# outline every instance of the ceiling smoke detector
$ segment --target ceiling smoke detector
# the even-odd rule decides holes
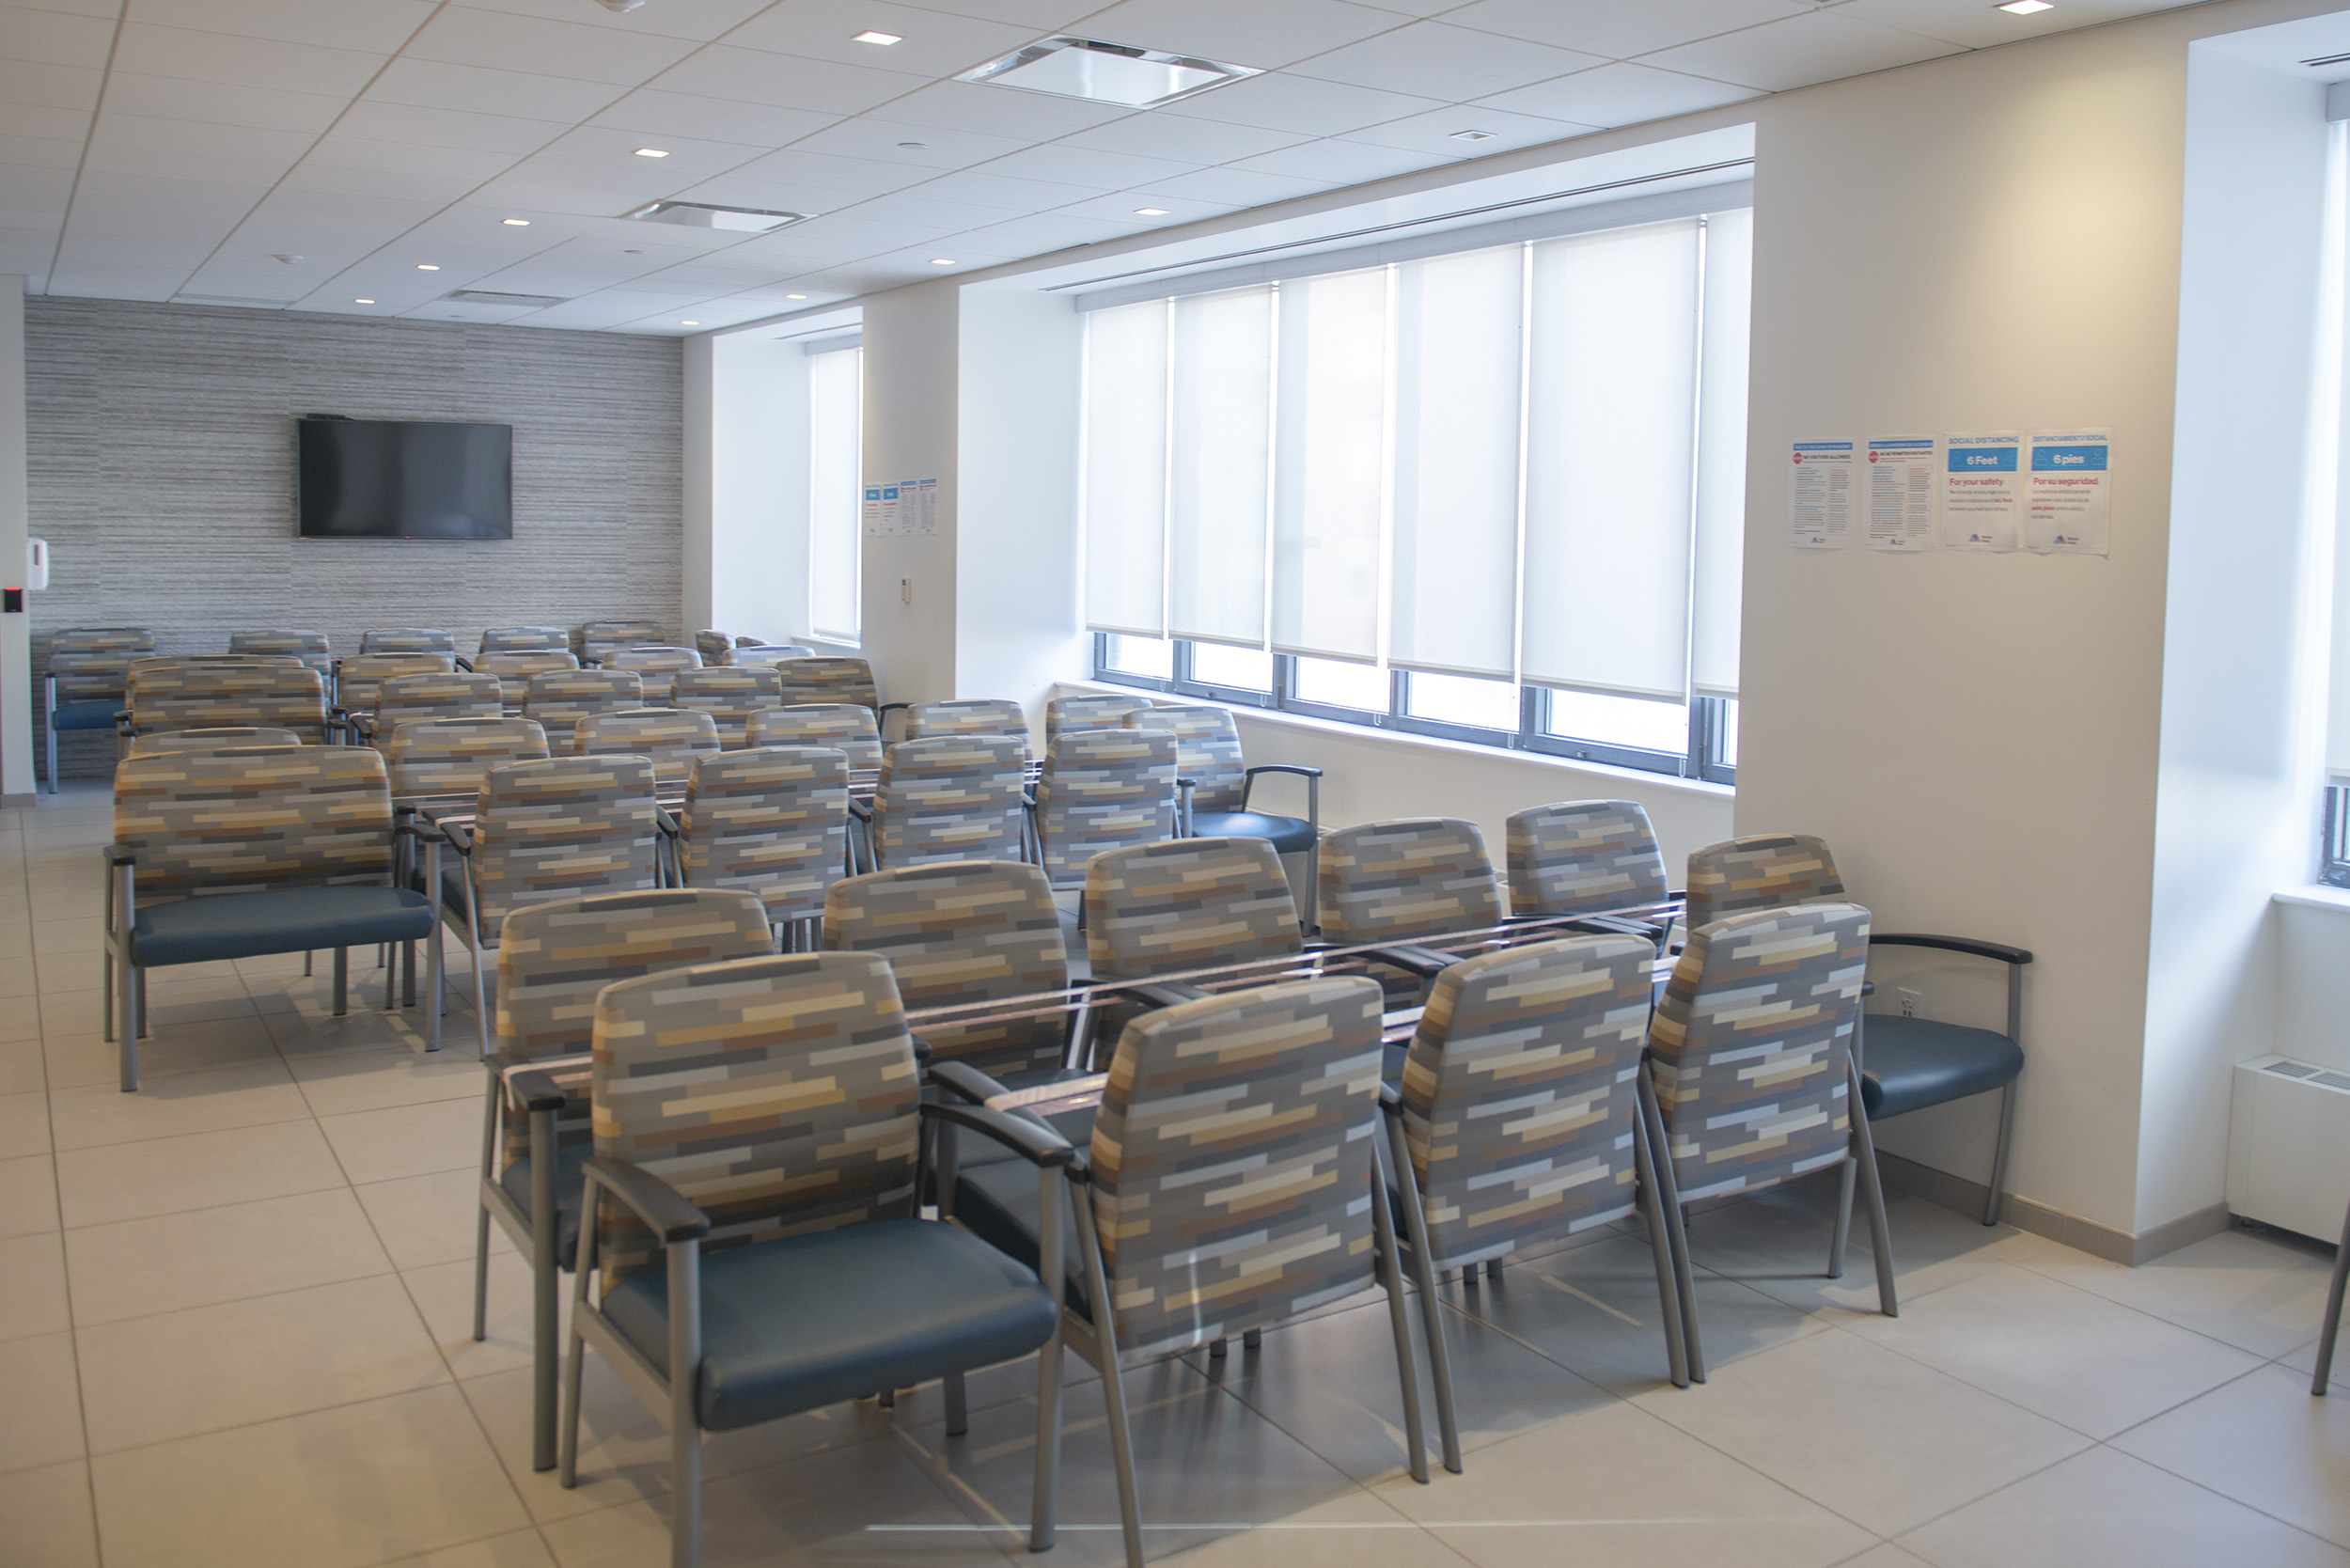
[[[643,4],[645,0],[597,0],[605,9],[618,13],[624,13],[634,10]]]
[[[1260,69],[1071,37],[1054,37],[961,73],[956,80],[991,84],[1132,108],[1147,108],[1177,101],[1230,82],[1263,73]]]
[[[623,218],[654,223],[755,233],[770,231],[815,215],[807,212],[745,209],[714,204],[674,200],[660,200],[621,214]]]

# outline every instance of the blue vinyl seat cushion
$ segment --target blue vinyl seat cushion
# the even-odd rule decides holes
[[[557,1140],[556,1184],[556,1242],[557,1265],[569,1272],[575,1262],[582,1197],[582,1166],[593,1153],[592,1141],[584,1135],[572,1140]],[[531,1159],[525,1154],[509,1167],[498,1178],[501,1186],[525,1215],[532,1215]]]
[[[1034,1272],[1041,1260],[1038,1237],[1041,1215],[1040,1186],[1036,1168],[1024,1159],[1012,1158],[958,1169],[953,1216],[964,1229]],[[1075,1207],[1086,1200],[1080,1192],[1070,1188],[1070,1201],[1063,1205],[1066,1302],[1071,1310],[1089,1318],[1083,1287],[1081,1256],[1074,1223]]]
[[[129,942],[130,962],[136,966],[156,966],[421,939],[431,935],[433,916],[429,901],[414,890],[378,886],[339,886],[287,888],[196,898],[140,908]]]
[[[2022,1049],[2003,1033],[1932,1020],[1870,1013],[1863,1024],[1861,1060],[1864,1106],[1872,1121],[1999,1089],[2015,1079],[2025,1064]]]
[[[1191,831],[1195,837],[1237,837],[1268,839],[1278,854],[1301,853],[1314,848],[1315,835],[1311,824],[1305,820],[1251,811],[1230,812],[1194,812]]]
[[[1030,1271],[976,1237],[936,1220],[882,1220],[729,1248],[704,1256],[701,1265],[703,1357],[697,1398],[700,1425],[708,1431],[734,1430],[855,1398],[1019,1357],[1042,1346],[1056,1325],[1052,1303]],[[656,1368],[668,1371],[667,1269],[657,1265],[634,1273],[603,1296],[603,1310]],[[1033,1186],[1036,1170],[1023,1161],[1019,1168]]]
[[[51,727],[58,731],[78,730],[113,729],[116,726],[116,717],[124,706],[124,698],[102,698],[60,703],[50,714]]]

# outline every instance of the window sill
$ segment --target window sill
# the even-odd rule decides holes
[[[2342,888],[2322,885],[2301,885],[2275,890],[2271,897],[2274,902],[2350,913],[2350,888]]]

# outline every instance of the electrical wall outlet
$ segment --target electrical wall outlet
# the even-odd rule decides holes
[[[1899,1014],[1904,1017],[1918,1017],[1921,1011],[1921,996],[1919,991],[1909,988],[1901,988],[1896,991]]]

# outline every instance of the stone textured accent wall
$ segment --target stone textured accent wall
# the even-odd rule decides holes
[[[224,651],[229,632],[251,627],[325,630],[337,652],[354,651],[362,630],[412,624],[451,628],[467,652],[489,624],[562,624],[641,615],[682,628],[682,353],[677,339],[65,298],[26,301],[30,532],[50,541],[55,560],[50,591],[28,596],[36,677],[45,666],[49,633],[69,625],[132,624],[152,627],[163,651]],[[502,541],[301,541],[294,532],[292,418],[314,411],[352,416],[507,423],[514,428],[514,538]],[[60,746],[65,776],[102,774],[112,766],[111,740],[67,736]]]

